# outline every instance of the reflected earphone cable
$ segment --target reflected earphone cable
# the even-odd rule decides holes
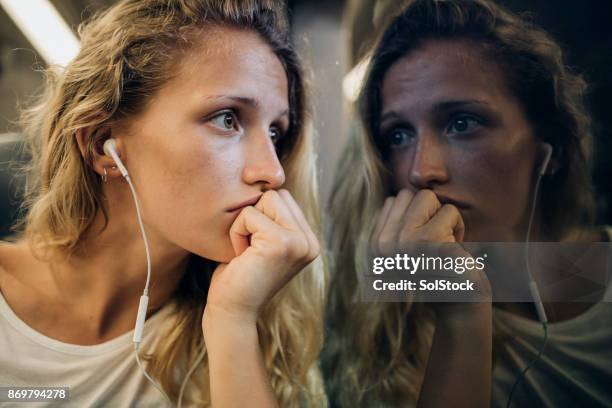
[[[544,334],[542,344],[537,354],[531,362],[524,368],[515,381],[512,387],[507,400],[506,408],[510,407],[513,395],[519,384],[524,379],[526,374],[529,370],[542,356],[548,340],[548,322],[543,303],[535,280],[529,266],[529,245],[531,232],[534,218],[541,179],[545,174],[549,162],[552,155],[553,149],[549,143],[543,143],[547,150],[545,159],[539,171],[534,190],[534,197],[532,203],[525,240],[525,259],[526,269],[529,281],[529,288],[536,310],[538,317],[543,329]]]
[[[137,217],[144,243],[147,262],[147,278],[144,290],[140,300],[133,338],[136,360],[139,367],[145,377],[164,397],[169,404],[172,405],[170,399],[160,386],[149,376],[141,362],[139,355],[139,349],[142,338],[148,303],[148,292],[151,274],[151,259],[148,242],[141,215],[139,203],[136,192],[128,172],[116,151],[116,141],[111,138],[106,140],[103,146],[103,150],[105,154],[113,159],[121,173],[128,183],[133,197],[136,209]],[[180,408],[184,391],[188,380],[205,355],[205,347],[201,347],[203,348],[195,362],[188,372],[181,386],[178,401],[178,408]]]

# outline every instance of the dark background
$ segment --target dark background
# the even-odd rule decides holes
[[[568,64],[583,76],[589,84],[588,104],[593,116],[594,132],[594,163],[593,182],[598,199],[599,223],[610,223],[612,219],[612,153],[612,102],[609,98],[612,94],[612,30],[612,1],[574,1],[566,0],[548,1],[507,0],[502,2],[514,11],[530,10],[533,20],[553,35],[561,44],[565,50]]]

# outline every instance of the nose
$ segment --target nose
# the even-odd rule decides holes
[[[413,152],[412,164],[410,170],[410,183],[417,189],[431,189],[434,185],[446,183],[449,177],[443,144],[435,133],[431,132],[424,132],[417,139],[417,145]]]
[[[246,159],[242,174],[243,181],[248,184],[262,184],[265,190],[271,190],[280,188],[285,183],[285,174],[282,166],[279,160],[275,147],[270,138],[267,131],[254,131],[249,135],[246,147]]]

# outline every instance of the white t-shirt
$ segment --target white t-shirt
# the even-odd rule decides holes
[[[602,302],[596,304],[580,315],[567,321],[548,324],[548,340],[543,355],[529,370],[517,387],[512,398],[512,407],[529,407],[533,406],[554,407],[577,406],[592,407],[612,407],[612,285],[609,285]],[[494,317],[504,332],[511,333],[512,338],[503,340],[494,365],[493,376],[492,407],[505,407],[513,384],[522,371],[537,355],[542,345],[543,337],[543,329],[540,323],[494,308]],[[612,230],[607,228],[608,235],[612,237]]]
[[[25,406],[40,407],[168,407],[163,395],[149,383],[140,370],[136,362],[134,348],[132,340],[133,330],[102,344],[87,346],[64,343],[46,336],[32,329],[13,312],[0,291],[0,386],[35,387],[69,387],[69,401],[55,402],[32,402],[28,403],[0,402],[1,407],[21,407]],[[159,337],[156,333],[171,316],[173,304],[169,303],[145,321],[141,350],[150,351]]]
[[[549,338],[543,356],[530,369],[515,390],[512,400],[512,407],[534,406],[558,407],[565,406],[612,407],[612,302],[603,302],[595,305],[578,317],[564,322],[549,324],[548,331]],[[541,348],[543,337],[542,324],[496,309],[496,316],[516,337],[510,340],[505,340],[493,370],[493,394],[492,407],[505,407],[512,386],[522,370],[531,362]]]

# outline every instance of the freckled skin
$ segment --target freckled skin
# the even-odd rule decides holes
[[[225,28],[203,33],[204,43],[188,52],[180,64],[175,77],[162,87],[140,115],[118,136],[123,144],[126,163],[139,195],[148,233],[170,246],[176,246],[212,260],[227,262],[235,256],[228,234],[231,225],[237,215],[226,210],[259,195],[263,190],[280,188],[284,181],[284,172],[278,160],[269,132],[271,124],[279,119],[279,113],[288,109],[288,88],[286,74],[280,62],[267,45],[254,32]],[[210,115],[228,108],[239,108],[240,112],[238,120],[241,130],[234,132],[225,131],[210,121]],[[218,97],[226,95],[255,99],[258,103],[257,108]]]
[[[465,241],[523,241],[531,202],[531,190],[535,182],[535,172],[540,160],[540,145],[518,101],[507,87],[502,73],[497,65],[487,60],[469,41],[453,40],[429,40],[393,64],[385,75],[382,88],[382,116],[389,112],[396,112],[396,118],[381,123],[380,137],[399,127],[409,127],[414,137],[411,142],[391,149],[389,161],[396,189],[406,188],[415,191],[428,187],[436,193],[467,204],[467,208],[459,208],[466,225]],[[472,126],[470,131],[463,134],[449,131],[453,119],[465,114],[486,118],[486,123]],[[436,110],[443,101],[478,101],[445,111]]]

